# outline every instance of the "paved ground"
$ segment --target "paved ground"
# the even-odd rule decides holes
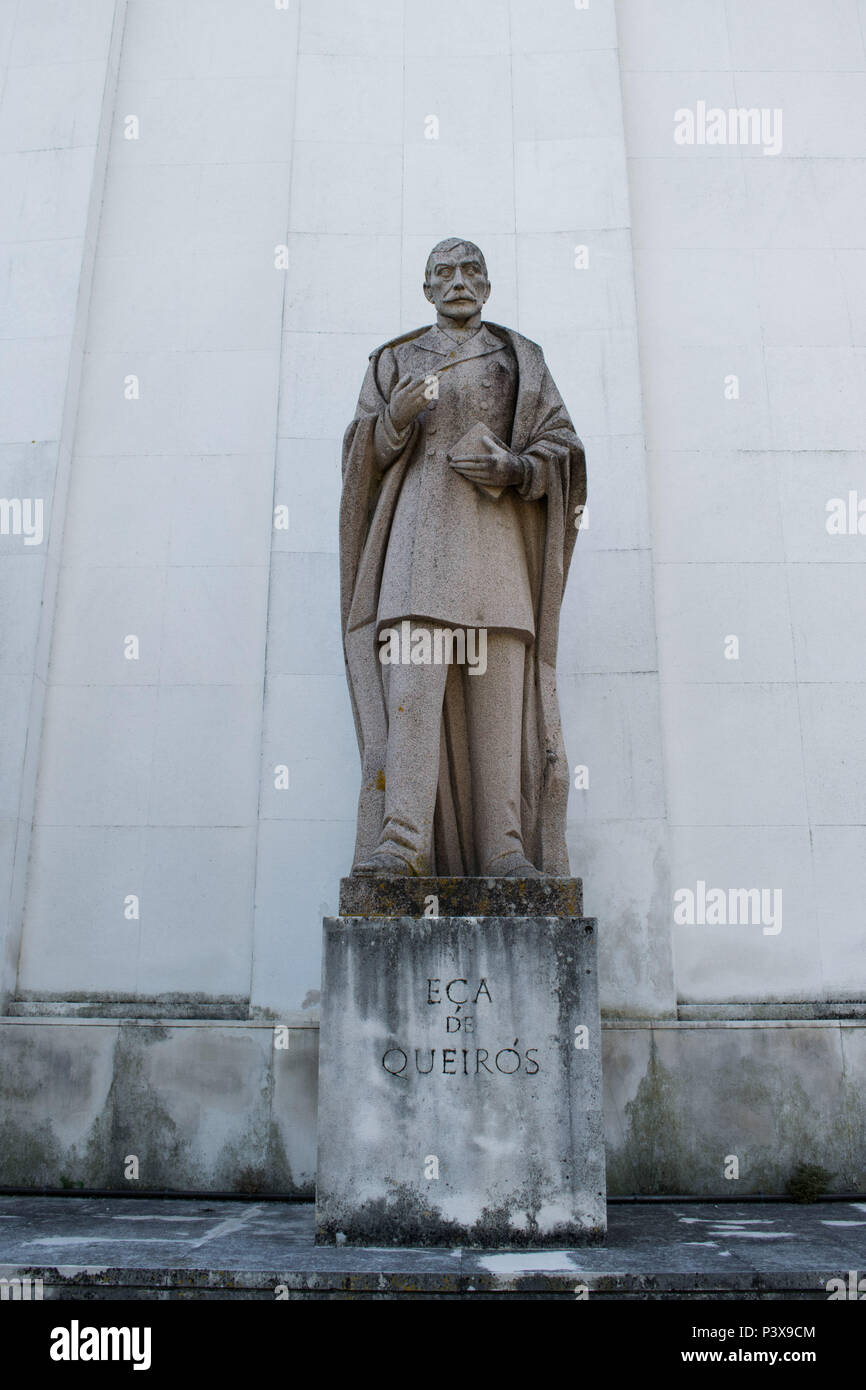
[[[246,1201],[10,1196],[0,1198],[0,1276],[42,1278],[45,1299],[196,1299],[508,1297],[574,1298],[585,1285],[589,1298],[827,1299],[827,1280],[848,1277],[851,1270],[866,1280],[866,1202],[824,1203],[806,1206],[782,1204],[611,1204],[607,1245],[598,1248],[504,1253],[455,1249],[320,1248],[313,1245],[313,1208],[308,1204]]]

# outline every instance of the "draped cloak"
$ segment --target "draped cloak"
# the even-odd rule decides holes
[[[514,331],[486,321],[484,326],[510,344],[518,364],[518,389],[509,449],[532,460],[543,495],[518,507],[535,613],[536,637],[526,650],[521,738],[521,824],[526,855],[542,873],[568,877],[565,820],[570,777],[562,737],[556,685],[556,666],[560,607],[586,492],[585,453],[538,345]],[[399,493],[422,427],[416,420],[405,448],[383,472],[375,454],[375,423],[388,404],[377,377],[380,353],[427,332],[426,326],[389,342],[372,353],[355,414],[343,440],[343,486],[340,515],[341,612],[345,663],[362,767],[354,863],[375,852],[383,822],[388,715],[377,636],[378,599],[389,535]],[[470,764],[461,667],[449,670],[444,701],[431,873],[441,876],[466,876],[480,873],[474,842]]]

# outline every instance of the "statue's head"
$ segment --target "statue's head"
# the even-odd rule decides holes
[[[490,293],[490,287],[484,255],[474,243],[460,238],[450,238],[437,243],[428,258],[423,289],[426,297],[436,307],[437,313],[459,325],[479,314]]]

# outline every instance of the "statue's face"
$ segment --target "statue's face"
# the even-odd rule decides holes
[[[479,314],[490,293],[490,285],[482,264],[475,252],[466,246],[458,246],[449,251],[437,253],[424,289],[425,297],[436,306],[437,313],[459,324]]]

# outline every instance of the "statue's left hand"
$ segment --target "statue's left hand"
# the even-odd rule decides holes
[[[468,479],[478,484],[502,487],[513,485],[518,486],[523,482],[524,476],[523,466],[518,456],[500,444],[489,435],[484,435],[483,442],[489,452],[483,455],[475,455],[464,458],[455,458],[450,461],[450,466]]]

